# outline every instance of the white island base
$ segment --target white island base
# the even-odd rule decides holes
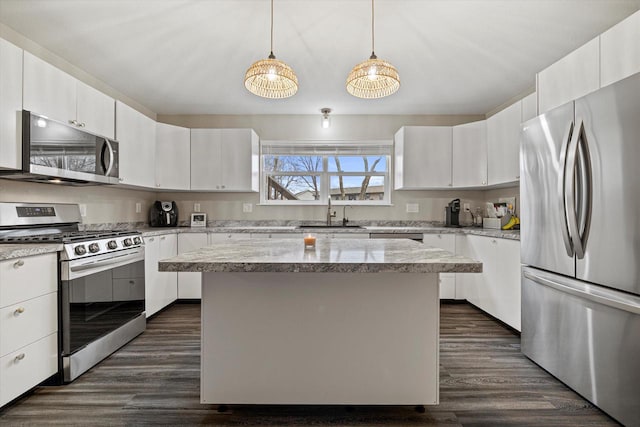
[[[439,298],[438,273],[331,273],[204,272],[202,276],[202,325],[201,402],[208,404],[336,404],[359,405],[437,405],[439,397]]]

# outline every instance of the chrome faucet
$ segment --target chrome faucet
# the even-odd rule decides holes
[[[331,196],[328,196],[328,202],[327,219],[326,224],[327,226],[331,226],[331,219],[337,216],[335,211],[332,212],[331,209]]]
[[[342,226],[345,227],[346,227],[349,221],[347,217],[346,216],[346,208],[350,208],[352,206],[348,205],[344,205],[343,207],[343,211]]]

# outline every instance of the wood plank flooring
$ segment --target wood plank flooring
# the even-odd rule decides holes
[[[224,426],[401,426],[600,426],[617,425],[614,421],[520,354],[520,339],[516,334],[469,304],[442,304],[441,319],[441,405],[426,408],[426,413],[418,413],[411,407],[276,406],[233,406],[226,412],[218,412],[215,406],[199,404],[199,358],[200,306],[196,304],[176,304],[152,318],[143,334],[71,384],[65,386],[41,387],[0,412],[0,426],[31,425],[97,426],[110,425],[153,426],[164,425],[178,426],[199,425]]]

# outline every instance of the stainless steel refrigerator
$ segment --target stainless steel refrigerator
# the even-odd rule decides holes
[[[524,354],[624,425],[640,425],[640,73],[541,115],[523,124],[521,138],[521,183],[522,331],[521,341]]]

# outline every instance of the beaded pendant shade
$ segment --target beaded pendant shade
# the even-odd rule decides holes
[[[271,0],[271,49],[270,54],[267,59],[258,60],[250,66],[245,75],[245,87],[252,93],[263,98],[278,99],[287,98],[292,96],[298,91],[298,82],[296,74],[291,67],[282,61],[278,60],[273,53],[273,0]]]
[[[360,98],[371,99],[386,97],[396,92],[400,86],[400,81],[399,74],[395,67],[387,61],[377,58],[374,51],[374,0],[372,0],[372,53],[369,59],[355,66],[350,73],[346,82],[346,90],[352,95]]]

